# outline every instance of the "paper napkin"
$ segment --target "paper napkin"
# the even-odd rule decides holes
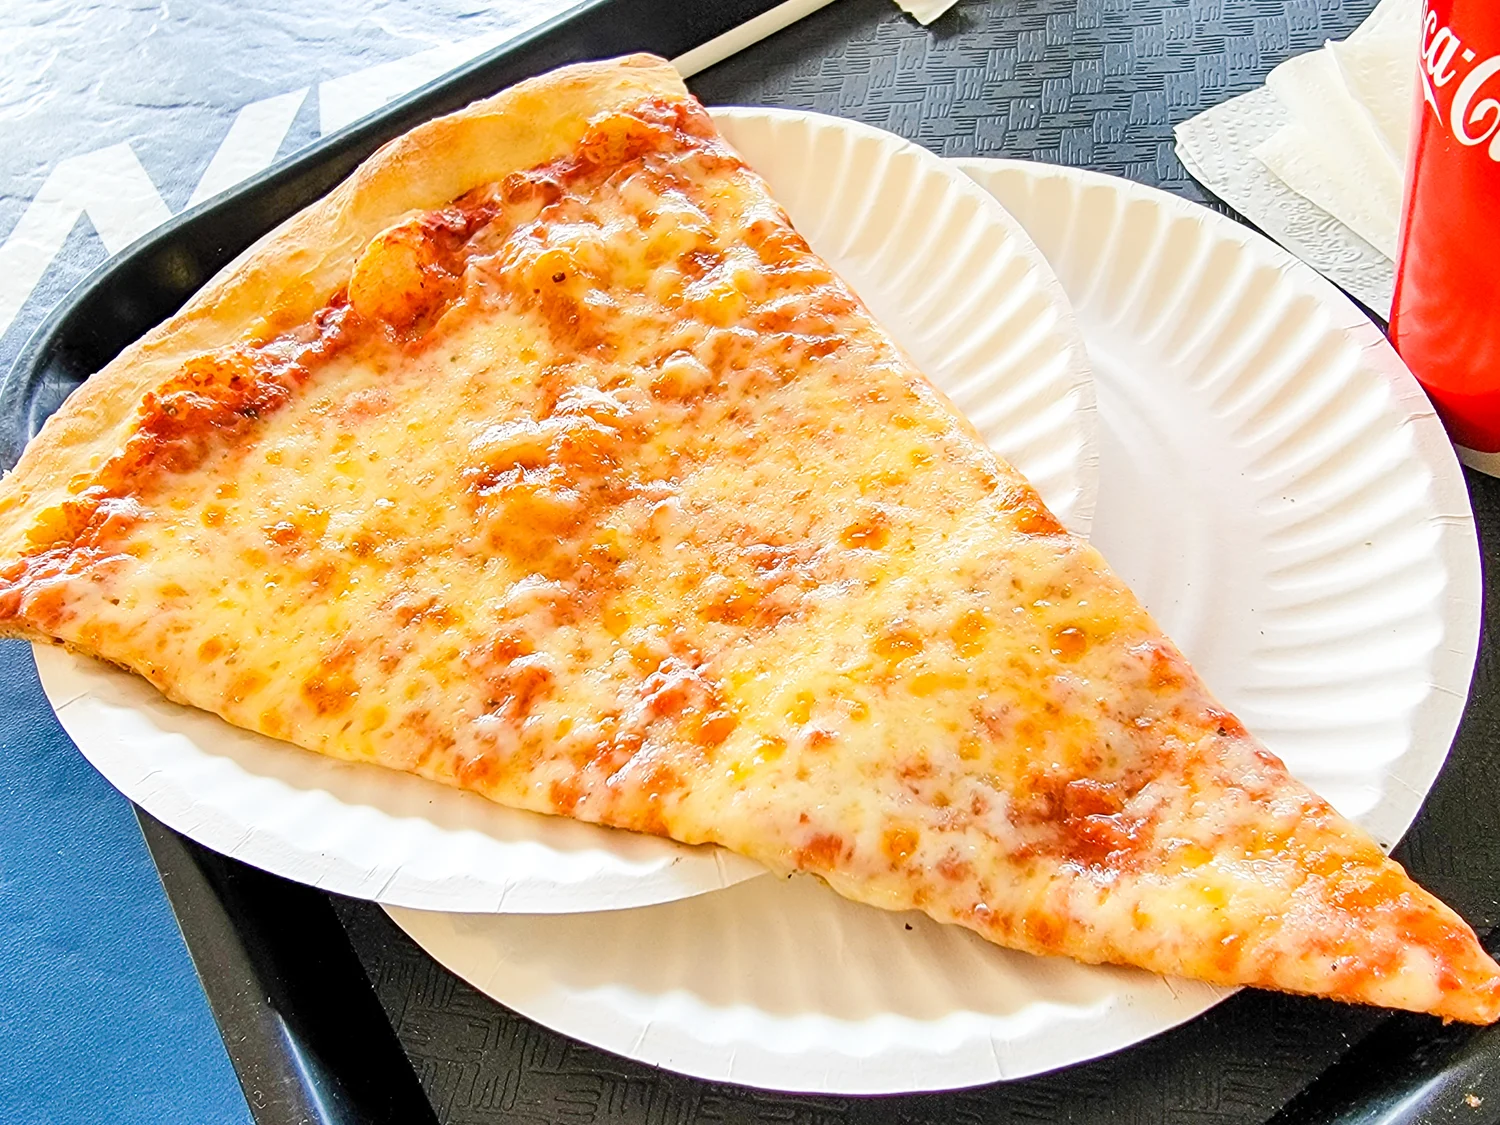
[[[1288,60],[1271,72],[1265,87],[1229,101],[1176,126],[1177,154],[1193,175],[1283,245],[1383,316],[1390,309],[1406,150],[1415,96],[1414,81],[1420,18],[1419,0],[1382,0],[1370,17],[1346,40]]]
[[[925,26],[930,24],[954,5],[958,0],[896,0],[899,7]]]

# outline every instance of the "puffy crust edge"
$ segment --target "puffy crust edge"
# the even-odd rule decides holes
[[[639,53],[613,60],[573,65],[524,81],[452,114],[428,121],[382,146],[333,191],[266,234],[213,277],[177,314],[152,330],[77,388],[30,442],[14,469],[0,481],[0,568],[12,564],[27,550],[27,531],[41,512],[69,498],[69,480],[96,470],[128,439],[139,402],[190,358],[245,338],[270,335],[307,320],[347,283],[360,254],[373,237],[411,212],[441,207],[472,188],[571,153],[592,117],[655,96],[682,98],[689,96],[677,72],[664,59]],[[0,633],[47,640],[18,622],[6,622]]]

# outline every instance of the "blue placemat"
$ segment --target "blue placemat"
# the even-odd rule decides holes
[[[0,647],[0,946],[0,1114],[7,1125],[96,1121],[159,1125],[249,1121],[246,1107],[129,806],[81,757],[58,725],[40,689],[28,647],[9,641]]]

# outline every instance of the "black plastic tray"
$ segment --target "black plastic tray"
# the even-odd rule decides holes
[[[1199,79],[1218,72],[1192,61],[1192,99],[1183,69],[1151,68],[1175,29],[1204,28],[1252,60],[1244,79],[1256,82],[1308,30],[1280,0],[1135,0],[1057,0],[965,6],[929,34],[893,16],[885,0],[842,0],[793,29],[709,71],[693,84],[705,101],[794,105],[864,117],[949,154],[1034,155],[1131,175],[1203,199],[1165,154],[1171,123],[1226,94]],[[1500,1121],[1500,1031],[1441,1026],[1434,1021],[1246,992],[1180,1030],[1114,1058],[1042,1078],[953,1095],[879,1099],[809,1099],[744,1092],[669,1075],[657,1079],[669,1098],[720,1102],[746,1116],[827,1121],[992,1120],[1245,1121],[1250,1106],[1279,1102],[1341,1057],[1275,1117],[1278,1122]],[[374,911],[276,878],[200,848],[141,814],[143,827],[257,1122],[417,1122],[437,1120],[391,1023],[365,974],[413,954],[385,931]],[[466,66],[154,232],[96,271],[51,314],[27,344],[0,390],[0,452],[8,463],[72,387],[173,311],[219,268],[266,230],[328,190],[380,144],[419,122],[557,64],[640,49],[672,57],[774,6],[774,0],[722,0],[700,4],[647,0],[594,0]],[[1500,782],[1488,752],[1500,727],[1494,646],[1485,641],[1474,691],[1451,759],[1401,853],[1416,873],[1485,929],[1496,923],[1500,904]],[[1073,41],[1111,44],[1103,59],[1131,57],[1141,76],[1123,99],[1069,52]],[[1483,541],[1500,532],[1500,482],[1470,475],[1470,488]],[[610,1080],[643,1070],[593,1051],[557,1071],[563,1079],[596,1073]],[[1020,125],[986,148],[983,122],[1002,116]],[[524,1114],[527,1120],[563,1120],[570,1112],[566,1103]],[[1498,599],[1486,565],[1486,638]],[[1010,90],[1005,104],[983,104],[986,84]],[[1170,1100],[1143,1094],[1164,1085],[1188,1087]],[[519,1115],[502,1107],[493,1120]]]

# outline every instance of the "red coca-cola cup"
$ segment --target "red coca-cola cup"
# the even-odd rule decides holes
[[[1410,147],[1390,335],[1397,350],[1425,388],[1457,445],[1482,453],[1500,453],[1500,0],[1426,0],[1423,11],[1415,125]]]

